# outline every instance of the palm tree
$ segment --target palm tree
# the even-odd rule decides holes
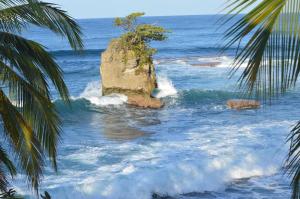
[[[247,93],[256,95],[265,99],[272,99],[272,97],[277,97],[295,86],[299,76],[300,68],[300,0],[228,0],[227,4],[228,15],[223,23],[234,22],[225,34],[226,44],[224,49],[237,44],[238,47],[233,65],[233,73],[240,67],[242,63],[246,62],[247,66],[240,77],[239,84]],[[296,199],[300,199],[300,121],[291,132],[288,140],[290,143],[290,150],[285,168],[289,175],[293,176],[291,185],[293,189],[292,198]],[[246,11],[246,15],[237,15]]]
[[[75,50],[79,50],[83,48],[80,29],[76,22],[64,11],[60,9],[57,5],[36,0],[0,0],[0,112],[0,126],[1,130],[0,149],[0,192],[6,192],[9,185],[9,179],[17,174],[17,171],[24,173],[27,177],[28,182],[34,190],[38,190],[39,185],[45,163],[45,157],[49,157],[54,169],[57,170],[56,156],[57,154],[56,147],[60,137],[61,123],[58,113],[54,105],[51,101],[51,95],[49,91],[49,83],[53,84],[58,91],[61,97],[65,102],[69,103],[69,95],[68,90],[63,80],[62,71],[53,58],[42,45],[36,42],[20,36],[20,33],[31,24],[48,29],[57,34],[67,39],[71,47]]]

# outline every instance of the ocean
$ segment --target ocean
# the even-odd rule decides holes
[[[267,199],[287,199],[290,195],[289,178],[283,174],[282,168],[289,147],[285,142],[291,128],[300,118],[300,86],[278,99],[273,100],[272,104],[264,103],[260,109],[237,111],[226,108],[226,100],[239,97],[240,92],[236,86],[243,67],[231,78],[229,72],[235,49],[229,49],[226,53],[220,54],[224,32],[228,25],[220,27],[217,22],[221,15],[202,16],[144,17],[141,21],[162,26],[170,30],[167,41],[151,43],[158,51],[154,58],[158,82],[157,96],[165,102],[166,106],[159,110],[142,109],[126,106],[126,97],[121,95],[101,96],[101,80],[99,72],[101,52],[103,52],[112,38],[118,37],[122,32],[113,26],[113,19],[86,19],[78,21],[84,33],[85,50],[81,53],[72,52],[66,42],[45,30],[31,27],[29,31],[24,33],[25,37],[41,42],[55,57],[64,72],[64,77],[69,89],[72,100],[71,107],[65,106],[52,88],[53,100],[59,111],[63,122],[62,137],[58,151],[58,174],[47,165],[41,185],[41,192],[48,191],[54,199],[149,199],[153,198],[184,199]],[[20,175],[14,181],[17,191],[33,199],[34,195],[28,188],[24,176]]]

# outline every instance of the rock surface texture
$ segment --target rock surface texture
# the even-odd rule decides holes
[[[129,50],[124,52],[120,46],[120,39],[113,39],[109,45],[106,51],[102,53],[101,65],[100,69],[102,80],[102,89],[103,95],[108,95],[114,93],[119,93],[128,96],[128,103],[137,106],[149,108],[159,108],[163,106],[163,103],[159,100],[151,97],[152,92],[157,86],[155,71],[153,63],[140,65],[139,61],[134,52]]]
[[[228,100],[227,102],[227,106],[232,109],[239,109],[237,110],[244,109],[256,109],[260,107],[260,102],[255,100],[249,100],[239,99],[236,99],[232,100]]]
[[[146,108],[151,108],[158,109],[162,107],[163,107],[163,102],[162,104],[161,100],[151,97],[147,96],[135,95],[131,95],[129,96],[128,97],[128,104],[135,106]]]

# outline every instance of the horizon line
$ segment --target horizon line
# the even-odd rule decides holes
[[[215,15],[213,16],[222,15],[227,15],[225,14],[219,13],[221,14],[194,14],[178,15],[146,15],[141,17],[143,18],[160,17],[179,17],[196,16],[211,16]],[[73,19],[80,20],[86,20],[90,19],[88,20],[99,19],[114,19],[118,17],[120,17],[120,16],[117,16],[113,17],[99,17],[83,18],[75,18]],[[242,15],[245,13],[242,13],[238,15]],[[123,16],[121,16],[121,17],[125,17]]]

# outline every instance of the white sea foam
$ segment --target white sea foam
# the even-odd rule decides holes
[[[126,103],[128,99],[127,96],[120,94],[113,94],[106,96],[102,96],[102,92],[100,84],[97,80],[92,82],[88,83],[86,87],[83,92],[78,96],[80,97],[73,97],[73,99],[85,99],[89,101],[91,103],[98,106],[119,105]],[[158,87],[158,93],[154,97],[161,98],[169,96],[174,96],[178,93],[176,89],[168,78],[164,76],[159,76],[157,77]]]
[[[128,98],[124,95],[118,94],[113,94],[106,96],[102,96],[101,85],[100,87],[100,82],[99,82],[96,81],[88,83],[88,84],[84,90],[80,95],[80,96],[74,99],[82,98],[80,99],[85,99],[89,101],[91,103],[98,106],[116,105],[120,105],[126,103],[127,99]]]
[[[176,65],[177,64],[184,65],[186,65],[184,66],[189,65],[186,60],[180,59],[179,59],[175,60]]]
[[[158,74],[157,78],[158,88],[158,93],[154,96],[158,98],[163,98],[169,96],[175,96],[177,95],[177,91],[172,82],[165,76],[159,76]]]
[[[275,174],[280,167],[285,150],[277,152],[272,146],[276,146],[281,149],[280,144],[284,142],[280,137],[284,137],[281,132],[294,122],[280,121],[278,122],[270,122],[267,126],[264,122],[256,124],[219,126],[214,128],[202,126],[176,136],[172,134],[160,134],[154,139],[160,139],[146,145],[126,142],[118,143],[117,145],[109,144],[102,146],[87,147],[83,146],[73,154],[59,157],[59,160],[65,162],[71,160],[81,167],[89,165],[88,171],[79,170],[75,167],[68,165],[61,165],[60,176],[53,175],[47,176],[42,187],[51,193],[56,199],[59,195],[62,198],[70,196],[74,199],[88,198],[93,199],[99,198],[108,199],[120,198],[125,199],[151,199],[153,193],[172,196],[183,193],[211,191],[223,191],[227,184],[236,179],[250,178],[256,176],[266,176]],[[107,162],[113,154],[122,159],[116,162]],[[274,132],[268,129],[280,129]],[[255,145],[259,149],[254,149]]]
[[[193,65],[197,66],[199,61],[199,64],[201,64],[201,66],[213,66],[223,68],[228,68],[234,66],[232,65],[234,60],[232,57],[224,56],[214,56],[212,57],[202,57],[196,58],[198,57],[193,57],[185,59],[179,58],[171,61],[170,63],[173,64],[175,63],[179,65],[185,66],[189,66]],[[243,68],[247,66],[247,62],[245,62],[239,67]]]
[[[154,60],[153,63],[155,65],[159,65],[160,63],[160,61],[158,60]]]
[[[220,62],[215,66],[217,67],[224,68],[233,67],[233,65],[234,59],[231,57],[225,56],[221,56],[219,57],[202,58],[199,58],[198,61],[199,61],[216,62]],[[244,68],[248,65],[247,64],[246,61],[245,63],[244,63],[239,67]]]

